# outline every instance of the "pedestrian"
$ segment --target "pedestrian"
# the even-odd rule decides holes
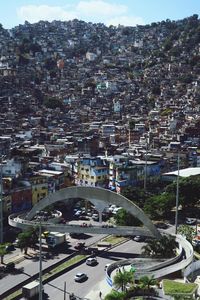
[[[100,299],[102,296],[102,292],[100,290],[99,295]]]

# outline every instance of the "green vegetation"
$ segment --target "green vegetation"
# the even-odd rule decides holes
[[[126,238],[122,236],[117,236],[111,235],[101,240],[104,242],[105,242],[109,243],[113,245],[117,244],[126,240]]]
[[[87,257],[86,255],[78,255],[68,260],[60,265],[56,267],[50,272],[43,275],[43,280],[46,280],[51,277],[51,276],[56,274],[77,263],[81,261]]]
[[[50,278],[56,274],[58,274],[67,268],[83,260],[88,256],[85,255],[78,255],[74,257],[61,264],[53,269],[49,272],[43,275],[42,280],[44,281],[50,280]],[[21,295],[22,293],[22,289],[19,289],[10,295],[5,298],[5,300],[14,300],[16,297]]]
[[[152,286],[157,285],[158,282],[157,279],[154,278],[154,276],[148,277],[150,276],[142,276],[139,281],[139,284],[141,288],[147,290],[145,289],[149,290],[151,287]]]
[[[131,284],[133,287],[134,283],[134,273],[132,271],[128,271],[124,270],[122,272],[120,268],[119,270],[114,277],[114,285],[118,290],[119,288],[122,292],[126,292],[127,290],[127,284]]]
[[[4,262],[3,260],[5,255],[10,251],[8,251],[6,250],[6,246],[12,245],[10,244],[12,243],[2,243],[4,244],[0,244],[0,252],[1,264],[5,263]]]
[[[36,244],[38,241],[38,228],[33,228],[33,227],[23,232],[18,235],[18,247],[26,254],[27,254],[28,248],[35,248]]]
[[[153,239],[148,242],[147,244],[142,247],[142,253],[145,255],[149,257],[156,258],[171,258],[175,256],[176,254],[176,250],[177,244],[174,236],[168,235],[170,236],[160,236],[162,237],[158,240]]]
[[[116,225],[121,226],[140,226],[142,223],[135,217],[129,213],[124,209],[123,208],[119,210],[114,217]]]
[[[18,290],[5,298],[5,300],[13,300],[19,297],[20,297],[20,296],[22,293],[22,289]]]
[[[126,300],[127,298],[127,297],[126,293],[122,292],[117,292],[119,291],[112,290],[110,293],[105,296],[104,300]]]
[[[180,234],[186,237],[186,239],[190,242],[192,242],[192,240],[195,234],[195,231],[191,226],[187,225],[180,225],[178,228],[178,234]]]
[[[179,295],[183,297],[180,299],[184,299],[185,294],[191,295],[195,292],[198,287],[198,285],[194,283],[182,283],[166,279],[163,280],[163,285],[164,293],[167,295]]]
[[[165,219],[171,216],[172,209],[175,207],[176,199],[176,180],[168,185],[164,182],[157,178],[157,180],[150,183],[147,182],[147,186],[148,192],[147,192],[142,188],[138,188],[128,187],[123,190],[122,195],[129,199],[135,204],[141,208],[151,219],[158,220]],[[183,215],[188,213],[188,209],[192,209],[199,204],[200,184],[200,176],[191,176],[187,178],[180,178],[179,183],[179,203],[182,207],[182,211]],[[130,224],[129,219],[129,214],[119,210],[119,214],[115,217],[117,225],[135,225],[134,222]]]
[[[152,288],[152,286],[157,285],[157,280],[152,276],[153,277],[144,276],[140,278],[138,283],[136,285],[134,278],[134,272],[132,271],[126,271],[126,270],[122,268],[117,272],[113,279],[113,281],[114,285],[117,290],[112,290],[109,294],[108,293],[104,299],[105,300],[118,300],[116,299],[123,300],[132,299],[133,296],[138,296],[138,300],[143,298],[139,296],[141,295],[156,295],[156,291]]]

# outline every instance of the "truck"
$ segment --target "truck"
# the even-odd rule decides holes
[[[66,241],[66,237],[65,233],[54,232],[50,232],[46,238],[46,241],[47,245],[54,248],[55,247],[65,243]]]
[[[22,287],[22,293],[24,298],[27,299],[32,299],[38,295],[39,295],[40,288],[40,284],[39,281],[35,280],[36,281],[33,281],[29,283]]]

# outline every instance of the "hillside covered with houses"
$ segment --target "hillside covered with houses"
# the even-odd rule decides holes
[[[8,30],[0,26],[0,147],[3,182],[4,209],[6,213],[18,212],[30,208],[48,194],[65,187],[75,185],[103,187],[120,193],[127,187],[147,187],[151,178],[161,178],[163,174],[177,169],[177,156],[179,151],[181,168],[200,168],[200,21],[197,14],[182,20],[175,21],[167,20],[142,26],[130,27],[120,26],[116,27],[112,26],[107,27],[101,23],[94,24],[76,20],[64,22],[58,21],[49,22],[43,21],[34,24],[26,23]]]

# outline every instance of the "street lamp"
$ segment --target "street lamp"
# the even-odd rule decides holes
[[[66,282],[64,282],[64,300],[66,300]]]
[[[41,230],[42,232],[41,227],[41,221],[39,224],[39,300],[42,300],[43,289],[42,280],[42,240],[41,236],[42,234]]]
[[[3,241],[3,161],[2,163],[3,155],[1,158],[0,173],[0,189],[1,187],[0,196],[0,242],[2,245]]]
[[[175,220],[175,234],[177,234],[178,224],[178,214],[179,198],[179,184],[180,168],[180,154],[178,150],[177,164],[178,170],[177,176],[176,189],[176,205]]]
[[[148,148],[147,137],[146,138],[146,144],[145,159],[145,163],[144,178],[144,191],[146,191],[147,179],[147,152]]]

